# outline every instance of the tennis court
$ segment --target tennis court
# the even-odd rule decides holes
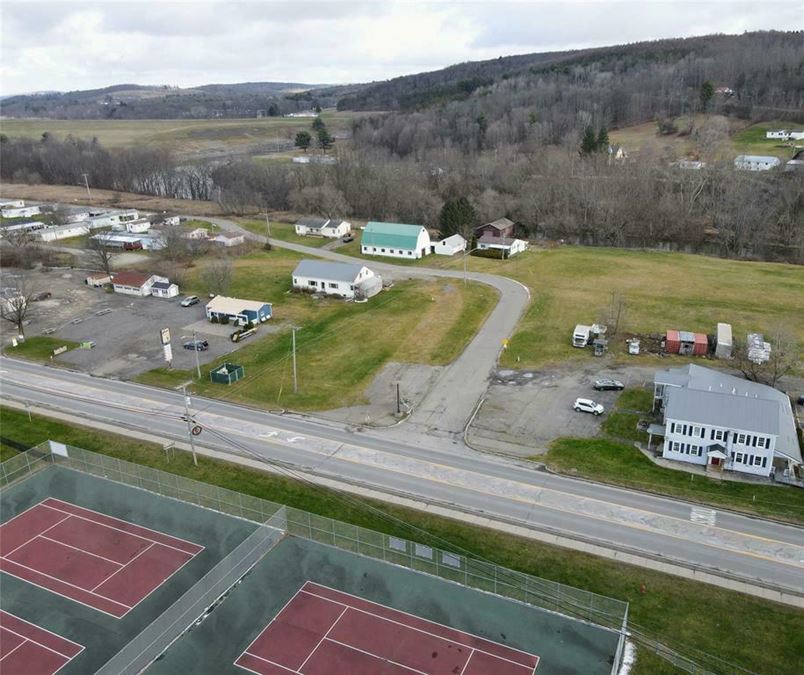
[[[52,592],[116,617],[121,618],[183,566],[202,551],[204,547],[147,528],[57,499],[47,498],[0,526],[0,570]]]
[[[402,539],[95,453],[57,444],[0,465],[0,570],[2,574],[0,653],[2,672],[38,675],[93,673],[104,675],[223,673],[360,675],[364,673],[455,675],[558,675],[570,672],[605,675],[616,672],[622,650],[626,603],[516,572],[410,540]]]
[[[260,675],[272,675],[278,671],[302,673],[306,675],[358,675],[381,672],[401,675],[426,672],[435,675],[483,675],[491,672],[497,675],[532,675],[539,662],[538,657],[410,614],[311,582],[306,582],[234,664]]]
[[[59,671],[83,651],[82,646],[19,618],[0,609],[0,671],[5,675],[21,675],[25,674],[50,675]]]

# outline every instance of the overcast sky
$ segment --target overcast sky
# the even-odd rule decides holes
[[[430,2],[330,0],[278,2],[255,0],[237,2],[105,0],[101,2],[3,0],[0,6],[0,94],[96,88],[119,83],[190,85],[252,81],[285,81],[311,83],[362,82],[435,69],[458,62],[521,53],[598,46],[660,38],[765,29],[804,30],[804,0],[756,0],[748,3],[728,0],[621,1],[494,1]]]

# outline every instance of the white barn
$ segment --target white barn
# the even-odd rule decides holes
[[[367,267],[358,263],[344,263],[306,259],[299,262],[292,274],[292,288],[308,292],[318,293],[352,299],[356,297],[361,298],[367,298],[377,294],[382,288],[382,279]]]
[[[431,252],[431,243],[429,234],[424,226],[407,224],[376,222],[371,220],[364,228],[361,239],[361,250],[362,254],[407,259],[420,259]]]
[[[467,247],[467,240],[459,234],[455,234],[439,241],[433,242],[432,247],[432,253],[451,256],[461,252],[465,251]]]

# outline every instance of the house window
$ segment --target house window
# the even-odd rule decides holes
[[[338,283],[329,282],[329,288],[336,289],[338,288]]]
[[[412,256],[412,251],[408,251],[407,254],[407,255]]]
[[[713,439],[716,440],[720,441],[724,440],[726,431],[722,430],[716,430],[718,429],[714,430],[713,431]]]
[[[386,249],[385,248],[381,248],[381,252],[384,253],[386,252]]]
[[[317,284],[318,283],[314,280],[309,280],[308,283],[309,286],[315,287]]]
[[[736,459],[736,463],[743,463],[743,453],[737,453]]]
[[[675,452],[679,452],[680,450],[680,444],[677,442],[673,442],[672,445],[672,451]]]
[[[762,457],[760,456],[755,456],[754,459],[754,466],[760,466],[762,459]]]
[[[745,434],[738,434],[737,437],[736,442],[739,444],[744,444],[745,442],[745,438],[746,438]]]

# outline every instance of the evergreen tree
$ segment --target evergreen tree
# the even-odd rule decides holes
[[[597,138],[597,150],[600,152],[605,152],[609,149],[610,142],[607,130],[605,126],[600,128]]]
[[[701,87],[699,96],[700,96],[701,111],[706,112],[708,106],[715,93],[714,85],[709,81],[705,81]]]
[[[312,140],[311,134],[304,130],[297,133],[294,142],[295,146],[301,148],[306,152],[310,145]]]
[[[271,103],[268,108],[268,116],[273,117],[278,117],[280,114],[279,108],[276,103]]]
[[[324,121],[320,117],[316,117],[312,123],[312,128],[315,132],[319,132],[326,127]]]
[[[597,139],[593,128],[591,125],[586,127],[582,140],[580,149],[580,153],[586,156],[590,155],[596,151],[598,146],[597,143]]]
[[[315,112],[319,114],[322,112],[322,109],[319,103],[316,101],[314,109]]]
[[[324,151],[330,148],[334,142],[334,138],[330,135],[325,125],[318,130],[318,139],[319,145]]]
[[[439,217],[439,226],[442,236],[446,237],[456,233],[459,233],[468,226],[473,226],[476,221],[476,214],[474,208],[465,196],[457,199],[445,202],[441,210]]]

